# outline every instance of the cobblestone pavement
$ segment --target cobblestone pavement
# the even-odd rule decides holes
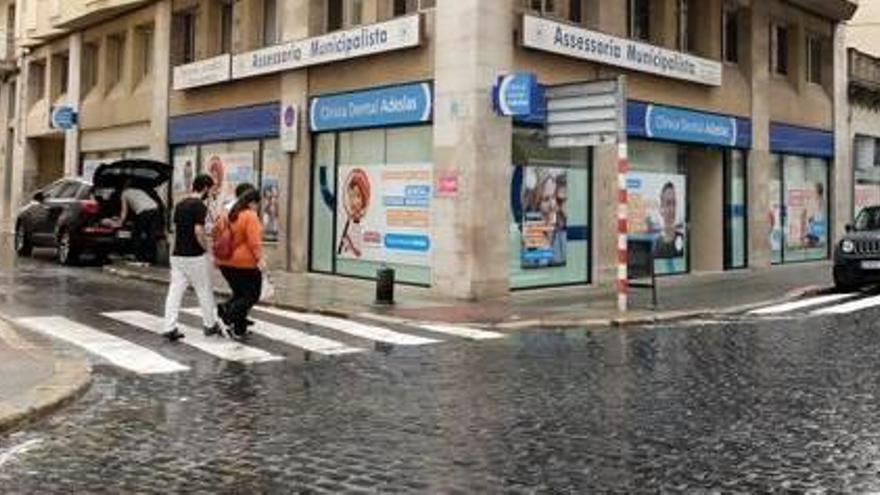
[[[595,331],[546,331],[515,334],[504,340],[460,342],[310,361],[292,359],[256,365],[227,364],[209,357],[188,358],[189,373],[145,377],[102,366],[90,391],[74,405],[34,426],[0,439],[0,492],[11,493],[511,493],[824,491],[863,492],[880,490],[880,383],[877,311],[841,317],[689,322],[672,327]],[[47,291],[78,289],[78,295],[52,307],[81,313],[86,302],[95,307],[131,298],[127,291],[143,293],[137,303],[147,306],[161,300],[161,290],[133,283],[85,294],[82,290],[112,283],[87,268],[73,271],[36,266],[2,279],[5,297],[0,310],[38,314]]]

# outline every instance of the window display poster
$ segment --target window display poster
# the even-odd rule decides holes
[[[205,154],[203,158],[203,166],[202,170],[212,176],[216,184],[219,184],[219,199],[222,205],[235,200],[235,190],[238,185],[244,183],[256,184],[255,179],[255,157],[253,152],[228,152]]]
[[[787,226],[785,245],[787,251],[796,250],[803,250],[824,249],[827,244],[827,205],[825,197],[825,181],[805,182],[786,181],[786,195]]]
[[[336,256],[343,259],[390,263],[418,266],[430,266],[431,239],[430,228],[430,214],[433,180],[433,165],[423,163],[405,165],[381,166],[339,166],[338,189]]]
[[[279,150],[266,148],[263,153],[261,193],[262,197],[261,212],[261,218],[264,230],[264,236],[267,241],[278,241],[280,233],[280,195],[282,167],[282,161],[283,157]]]
[[[172,196],[175,205],[179,201],[192,190],[192,184],[197,172],[197,155],[194,153],[185,153],[181,154],[175,154],[173,158],[173,165]]]
[[[656,260],[655,269],[658,274],[680,273],[687,270],[686,260],[687,234],[685,226],[686,208],[686,176],[678,174],[650,173],[633,171],[628,174],[627,187],[629,198],[629,231],[632,239],[653,240]]]
[[[523,207],[521,264],[523,268],[530,269],[565,266],[567,261],[567,197],[567,170],[558,168],[538,167],[527,167],[522,188],[522,203]]]
[[[782,260],[783,227],[782,223],[781,182],[777,179],[771,179],[768,183],[769,210],[768,212],[769,240],[772,258],[773,262],[780,263]]]
[[[870,206],[880,206],[880,183],[875,183],[861,182],[856,184],[854,193],[855,215],[857,215],[863,209]]]

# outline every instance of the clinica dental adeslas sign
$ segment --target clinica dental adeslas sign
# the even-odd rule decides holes
[[[404,125],[428,122],[432,119],[432,87],[428,82],[408,84],[313,98],[310,107],[310,127],[313,132],[336,130]]]
[[[239,79],[365,56],[419,46],[421,42],[421,20],[418,14],[385,22],[333,33],[317,37],[293,41],[237,55],[233,59],[232,79]]]
[[[523,20],[523,46],[534,49],[672,78],[685,80],[711,86],[720,86],[722,82],[722,64],[712,60],[683,53],[632,40],[621,38],[534,16],[526,15]]]

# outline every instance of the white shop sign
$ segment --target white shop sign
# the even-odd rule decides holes
[[[229,53],[219,56],[175,67],[173,74],[173,89],[178,91],[198,87],[224,82],[229,80],[231,76],[231,69],[232,57]]]
[[[523,46],[534,49],[672,78],[690,81],[710,86],[720,86],[722,82],[722,64],[712,60],[598,32],[526,14],[523,19]]]
[[[360,57],[419,46],[421,42],[421,16],[416,14],[410,16],[311,38],[293,41],[233,56],[232,79],[239,79]]]

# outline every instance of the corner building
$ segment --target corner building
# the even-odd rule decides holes
[[[112,152],[167,159],[176,167],[170,197],[182,194],[195,172],[211,172],[224,180],[227,195],[239,181],[257,183],[267,199],[263,214],[274,268],[368,279],[383,265],[395,267],[399,281],[426,286],[454,298],[481,299],[521,289],[613,283],[617,264],[617,165],[614,147],[549,148],[544,111],[514,118],[498,116],[493,107],[493,88],[499,75],[532,73],[543,88],[626,75],[627,123],[631,169],[628,183],[632,237],[664,239],[657,271],[673,274],[753,268],[828,258],[835,238],[852,216],[853,186],[846,112],[846,55],[839,24],[852,16],[857,3],[844,0],[455,0],[167,0],[123,4],[112,22],[128,22],[127,58],[97,57],[102,100],[114,97],[117,68],[129,74],[119,109],[80,98],[81,128],[64,132],[62,147],[49,129],[26,130],[28,138],[54,143],[22,151],[26,169],[44,153],[67,156],[72,174]],[[104,35],[96,49],[88,43],[111,21],[99,16],[68,24],[69,33],[41,45],[50,80],[55,61],[50,55],[70,43],[69,72],[81,73],[90,50],[114,55],[120,41]],[[137,54],[142,25],[151,26],[152,74],[147,82]],[[150,95],[152,106],[135,102],[138,94]]]

